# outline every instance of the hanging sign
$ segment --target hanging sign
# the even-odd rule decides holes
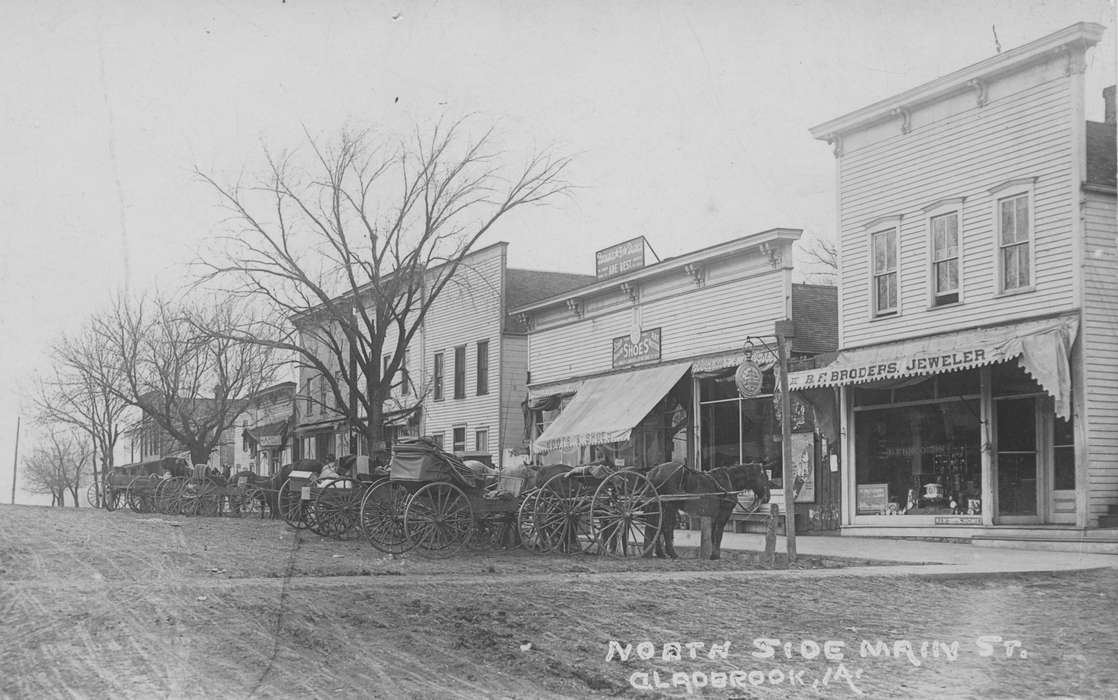
[[[735,373],[735,381],[740,395],[744,398],[753,398],[760,394],[763,381],[763,372],[758,365],[751,360],[747,359],[740,364]]]

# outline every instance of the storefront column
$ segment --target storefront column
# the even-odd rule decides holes
[[[1075,342],[1072,347],[1069,359],[1072,389],[1072,402],[1075,464],[1076,510],[1076,528],[1087,528],[1090,520],[1089,487],[1089,478],[1088,467],[1091,458],[1087,432],[1085,375],[1082,351],[1083,342]]]
[[[993,447],[993,428],[992,424],[993,408],[991,381],[991,374],[988,367],[984,367],[979,370],[980,386],[980,402],[981,478],[982,508],[982,525],[987,526],[994,525],[994,515],[996,506],[995,491]]]
[[[851,438],[853,421],[852,407],[850,405],[850,392],[846,386],[840,386],[839,390],[840,410],[840,446],[839,453],[840,457],[841,499],[842,525],[852,525],[855,509],[856,487],[855,483],[854,444]]]

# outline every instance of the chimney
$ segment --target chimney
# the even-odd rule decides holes
[[[1115,85],[1111,85],[1103,90],[1103,94],[1105,106],[1105,114],[1104,121],[1108,124],[1115,124],[1116,120],[1115,109]]]

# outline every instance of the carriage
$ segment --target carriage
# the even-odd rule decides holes
[[[351,473],[343,477],[320,478],[321,464],[309,460],[295,466],[313,468],[299,468],[291,470],[281,484],[275,499],[279,514],[289,527],[297,529],[308,529],[316,534],[335,539],[351,539],[360,535],[358,519],[362,498],[373,485],[384,478],[384,474],[370,472],[368,457],[349,456]]]
[[[105,508],[110,511],[125,507],[137,513],[148,513],[156,510],[160,492],[165,480],[160,477],[167,472],[185,474],[187,469],[185,460],[168,457],[155,460],[113,467],[104,479],[103,494]]]

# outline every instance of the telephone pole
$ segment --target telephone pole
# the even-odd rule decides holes
[[[20,430],[21,417],[17,415],[17,427],[13,462],[12,479],[11,504],[15,505],[15,500],[17,480],[18,457]]]
[[[788,381],[789,348],[788,341],[795,335],[793,322],[787,319],[775,323],[775,333],[777,341],[779,382],[781,406],[781,425],[785,528],[788,561],[790,565],[796,561],[795,494],[795,474],[791,444],[791,398]]]

